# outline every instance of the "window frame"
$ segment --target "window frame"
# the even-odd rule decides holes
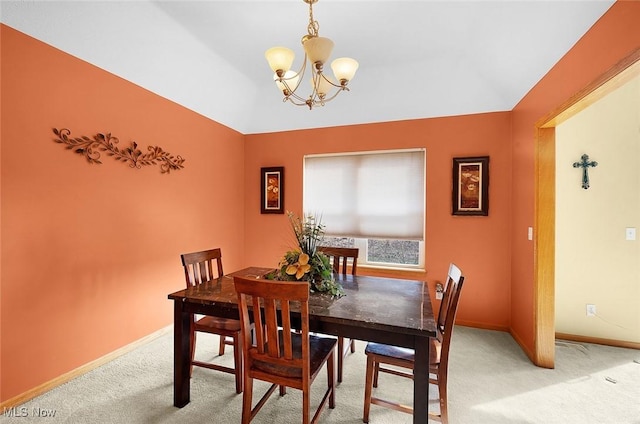
[[[329,157],[340,157],[358,155],[390,154],[420,152],[423,154],[423,163],[422,184],[423,196],[422,217],[423,222],[422,227],[422,235],[421,239],[409,239],[418,243],[418,264],[405,264],[384,262],[368,261],[368,241],[384,239],[386,237],[363,237],[363,235],[354,236],[325,234],[326,238],[349,238],[354,240],[354,246],[359,249],[358,265],[365,267],[383,269],[393,269],[409,271],[424,271],[426,259],[425,254],[426,228],[426,197],[427,199],[426,187],[427,171],[426,148],[416,148],[380,150],[318,154],[305,155],[303,158],[303,208],[305,203],[306,189],[306,161],[308,158]],[[395,238],[391,235],[388,240],[406,240],[401,238]],[[304,213],[317,213],[317,211],[304,211]]]

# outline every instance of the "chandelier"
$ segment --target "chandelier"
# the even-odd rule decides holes
[[[310,110],[315,106],[324,106],[326,102],[332,100],[342,91],[349,91],[347,84],[353,77],[358,67],[358,62],[354,59],[345,57],[335,59],[331,64],[335,79],[327,76],[323,71],[324,64],[328,61],[334,45],[331,39],[318,36],[319,24],[313,17],[313,5],[319,0],[302,0],[309,5],[309,15],[308,34],[304,35],[301,40],[305,55],[301,68],[298,72],[290,71],[295,55],[291,49],[284,47],[274,47],[267,50],[265,56],[274,74],[273,78],[278,88],[284,95],[283,102],[289,101],[298,106],[308,106]],[[297,91],[304,76],[307,64],[307,58],[310,64],[312,93],[307,98],[301,97]]]

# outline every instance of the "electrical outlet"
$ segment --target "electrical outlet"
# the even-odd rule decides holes
[[[632,241],[636,240],[636,228],[634,227],[627,227],[625,230],[625,239],[628,241]]]
[[[596,306],[593,304],[587,304],[586,307],[586,316],[590,317],[595,316],[596,316]]]
[[[436,285],[436,299],[438,300],[442,300],[443,296],[444,289],[443,285],[439,282],[437,282]]]

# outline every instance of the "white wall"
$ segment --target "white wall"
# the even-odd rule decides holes
[[[256,100],[257,85],[183,27],[164,11],[161,4],[148,0],[127,1],[0,1],[0,17],[2,22],[24,33],[177,103],[238,131],[247,127],[251,119],[247,112]]]
[[[625,241],[625,228],[630,227],[637,228],[640,237],[640,76],[632,80],[557,127],[556,136],[556,332],[624,341],[640,342],[640,241]],[[581,186],[582,171],[571,166],[585,153],[599,165],[589,169],[590,188],[585,190]],[[586,304],[596,304],[597,317],[586,317]]]

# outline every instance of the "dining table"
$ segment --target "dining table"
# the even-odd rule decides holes
[[[415,349],[415,358],[413,388],[413,423],[428,423],[429,361],[430,338],[436,337],[436,325],[428,287],[426,281],[358,275],[344,275],[335,273],[335,278],[342,286],[346,295],[336,298],[324,293],[311,293],[309,301],[309,330],[318,333]],[[174,301],[174,405],[181,408],[190,403],[190,327],[194,314],[198,314],[239,319],[237,297],[234,287],[233,276],[260,279],[274,268],[249,267],[201,284],[169,294],[168,298]]]

